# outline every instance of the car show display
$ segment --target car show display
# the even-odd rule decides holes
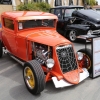
[[[100,45],[99,47],[100,41],[100,37],[96,37],[98,38],[93,38],[92,43],[93,44],[92,47],[93,60],[93,64],[92,67],[93,65],[92,75],[93,79],[94,78],[98,76],[100,76]]]
[[[81,52],[79,52],[75,53],[73,44],[68,40],[61,35],[56,31],[56,27],[57,21],[58,19],[56,15],[49,13],[44,12],[28,11],[16,11],[12,12],[6,12],[2,13],[1,17],[2,29],[1,27],[0,38],[0,57],[2,57],[4,53],[4,48],[7,52],[7,54],[18,62],[23,66],[23,77],[25,84],[27,88],[32,94],[36,94],[40,93],[44,90],[46,82],[52,80],[56,88],[57,88],[74,85],[78,84],[89,76],[89,71],[91,68],[91,54],[89,49],[81,49]]]
[[[96,35],[88,35],[90,36],[84,35],[80,35],[80,38],[84,38],[86,40],[85,43],[84,48],[86,49],[81,49],[76,52],[81,53],[85,52],[85,55],[87,52],[87,56],[88,54],[90,59],[91,57],[91,69],[88,65],[88,69],[87,67],[89,74],[89,75],[91,78],[95,78],[99,76],[100,76],[100,45],[99,47],[100,41],[100,36],[97,37]],[[88,51],[88,45],[86,41],[89,40],[90,41],[91,39],[90,48]],[[89,64],[88,62],[87,65]]]
[[[81,35],[91,35],[89,34],[94,35],[92,34],[96,35],[100,35],[100,14],[98,14],[95,10],[89,9],[84,9],[84,7],[80,6],[76,6],[70,5],[72,6],[58,6],[54,8],[52,8],[50,9],[50,13],[52,13],[58,16],[57,31],[62,35],[67,38],[71,41],[74,42],[76,41],[78,36]]]

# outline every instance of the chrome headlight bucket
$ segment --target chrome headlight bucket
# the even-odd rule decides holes
[[[52,67],[53,69],[54,64],[54,60],[50,58],[51,59],[47,59],[46,64],[47,68],[51,69]]]
[[[83,53],[81,52],[77,52],[78,59],[79,61],[83,59]]]
[[[92,29],[91,31],[90,29],[87,33],[87,35],[92,35],[93,33]]]

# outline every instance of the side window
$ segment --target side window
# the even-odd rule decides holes
[[[14,30],[14,27],[13,20],[5,18],[4,19],[4,26],[9,29]]]
[[[7,5],[11,5],[12,4],[12,0],[0,0],[0,4]]]
[[[62,19],[61,9],[55,9],[55,15],[59,16],[58,17],[58,19]]]
[[[65,9],[65,13],[64,17],[68,17],[72,16],[72,12],[76,10],[74,9]]]

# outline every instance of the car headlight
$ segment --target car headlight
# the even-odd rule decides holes
[[[49,69],[53,68],[54,64],[54,60],[52,59],[48,59],[46,62],[46,64]]]
[[[78,60],[82,60],[83,58],[83,53],[81,52],[77,52]]]
[[[92,30],[89,30],[87,33],[87,35],[92,35],[93,34]]]

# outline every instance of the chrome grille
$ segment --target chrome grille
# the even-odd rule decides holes
[[[63,73],[71,71],[77,69],[77,64],[74,52],[72,45],[68,45],[66,46],[61,46],[56,48],[56,50],[58,57],[60,63],[61,69]]]

